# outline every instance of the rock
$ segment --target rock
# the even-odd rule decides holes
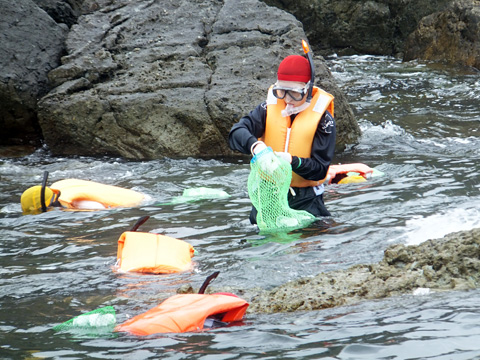
[[[319,0],[314,2],[307,0],[264,0],[267,4],[281,8],[291,13],[303,23],[305,32],[313,47],[325,56],[334,53],[341,55],[365,54],[401,56],[405,39],[414,31],[422,18],[446,7],[453,0],[379,0],[375,1],[341,0]]]
[[[344,270],[334,271],[320,274],[315,277],[295,280],[268,291],[251,290],[245,292],[249,294],[250,312],[284,312],[314,310],[352,304],[365,300],[371,300],[411,293],[418,289],[429,289],[433,291],[462,290],[474,289],[480,287],[480,229],[449,234],[442,239],[428,241],[417,246],[408,246],[397,244],[389,246],[385,251],[383,260],[377,264],[365,265],[356,265]]]
[[[70,27],[77,21],[78,16],[89,11],[91,5],[88,0],[70,0],[66,1],[62,0],[33,0],[34,3],[42,9],[56,22],[60,24],[62,23]]]
[[[33,142],[38,145],[42,135],[55,154],[109,154],[141,159],[169,156],[207,156],[232,155],[226,145],[228,131],[233,123],[264,99],[266,87],[275,80],[275,69],[283,56],[302,52],[299,39],[307,37],[316,55],[317,83],[336,96],[338,149],[356,142],[360,132],[348,102],[329,72],[321,55],[363,53],[402,56],[408,36],[406,59],[420,58],[478,67],[478,0],[381,0],[376,1],[338,0],[301,1],[281,0],[264,0],[294,14],[302,23],[283,11],[255,0],[199,2],[195,0],[169,1],[159,4],[152,1],[72,0],[21,0],[15,3],[0,0],[4,10],[1,15],[2,51],[0,55],[0,125],[3,129],[0,144]],[[39,110],[36,102],[55,87],[41,103]],[[70,30],[67,41],[62,43],[69,26]]]
[[[37,99],[46,94],[49,89],[47,73],[59,65],[63,47],[63,42],[66,35],[66,28],[56,23],[42,10],[29,0],[19,0],[14,2],[7,0],[0,0],[0,41],[1,45],[0,52],[0,126],[2,130],[0,136],[0,144],[25,144],[34,143],[38,145],[41,132],[37,123]]]
[[[405,46],[406,48],[404,60],[420,59],[444,62],[455,65],[461,65],[473,67],[480,69],[480,1],[472,0],[459,0],[453,2],[446,10],[437,12],[426,17],[421,21],[417,29],[408,38]]]
[[[390,55],[400,57],[407,61],[415,59],[421,59],[445,62],[450,64],[471,66],[479,69],[480,56],[479,33],[480,4],[478,0],[380,0],[374,1],[338,0],[321,0],[314,2],[306,0],[295,1],[291,0],[264,0],[267,4],[281,8],[293,14],[301,21],[313,47],[325,56],[334,53],[341,55],[351,55],[361,53],[377,55]]]
[[[301,23],[288,13],[268,6],[256,0],[199,2],[194,0],[168,0],[161,3],[136,0],[113,1],[98,1],[99,10],[78,18],[78,23],[72,26],[66,41],[67,54],[61,58],[63,64],[49,73],[50,83],[57,86],[39,101],[39,121],[47,144],[54,154],[112,155],[135,159],[151,159],[163,157],[233,155],[227,144],[228,131],[235,122],[265,99],[267,87],[276,80],[276,70],[281,59],[289,54],[302,54],[301,39],[305,37]],[[336,96],[338,146],[354,143],[360,132],[347,101],[320,56],[316,60],[319,84]]]

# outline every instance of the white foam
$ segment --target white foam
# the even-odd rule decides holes
[[[465,231],[480,227],[480,212],[477,207],[471,207],[467,208],[456,208],[440,213],[425,217],[418,217],[407,221],[406,224],[407,229],[406,238],[406,245],[417,245],[427,240],[441,238],[450,233],[461,231]]]
[[[428,288],[418,288],[413,291],[413,295],[417,296],[421,296],[428,295],[430,293],[430,289]]]

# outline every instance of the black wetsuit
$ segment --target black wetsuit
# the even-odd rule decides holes
[[[326,111],[319,123],[313,140],[311,158],[299,158],[293,155],[291,164],[293,171],[307,180],[321,180],[327,175],[328,169],[334,155],[336,135],[336,127],[334,119],[328,111]],[[231,129],[229,135],[229,145],[231,149],[246,154],[250,154],[250,149],[253,143],[257,141],[265,132],[267,109],[265,101],[248,114],[240,119]],[[326,208],[323,201],[323,194],[317,195],[313,187],[300,188],[294,187],[295,196],[289,191],[288,198],[289,207],[299,210],[305,210],[316,216],[330,216],[329,212]],[[256,223],[256,209],[253,208],[249,218],[252,224]],[[291,115],[293,122],[295,115]]]

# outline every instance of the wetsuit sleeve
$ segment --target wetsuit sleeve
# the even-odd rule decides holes
[[[329,167],[334,155],[336,136],[336,127],[334,119],[328,111],[327,111],[322,118],[317,128],[314,138],[312,148],[311,158],[300,158],[296,156],[292,156],[292,170],[307,180],[320,180],[326,177]]]
[[[246,154],[250,154],[250,149],[254,142],[265,133],[266,115],[266,103],[264,102],[253,110],[247,115],[241,118],[238,123],[234,124],[229,134],[228,142],[231,149]]]

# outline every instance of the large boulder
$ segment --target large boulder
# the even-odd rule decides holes
[[[265,99],[267,87],[275,81],[278,63],[289,54],[302,54],[301,39],[306,37],[301,23],[290,14],[255,0],[198,1],[194,0],[165,0],[160,3],[137,0],[98,1],[98,10],[80,17],[77,24],[73,25],[66,40],[66,55],[61,58],[62,64],[49,73],[49,80],[55,88],[39,101],[39,121],[47,144],[54,154],[77,154],[90,155],[109,154],[138,159],[150,159],[165,156],[207,156],[232,155],[227,145],[228,131],[239,118]],[[338,87],[321,57],[317,57],[316,66],[320,85],[336,96],[336,114],[339,146],[355,142],[360,132],[347,101]]]
[[[411,34],[406,43],[406,48],[404,60],[421,59],[445,62],[450,64],[471,66],[480,69],[480,1],[468,0],[460,0],[452,3],[448,9],[434,13],[422,19],[416,31]]]
[[[325,56],[334,53],[341,55],[349,55],[362,53],[367,54],[401,56],[405,39],[415,30],[419,22],[423,17],[445,8],[453,0],[366,0],[362,1],[354,0],[264,0],[269,5],[276,6],[293,14],[301,21],[311,44]]]
[[[49,15],[30,0],[20,0],[16,1],[0,0],[0,64],[0,129],[0,144],[17,144],[32,142],[38,144],[40,137],[40,132],[37,121],[37,99],[46,94],[49,89],[47,73],[59,65],[63,49],[67,28],[56,23]]]

